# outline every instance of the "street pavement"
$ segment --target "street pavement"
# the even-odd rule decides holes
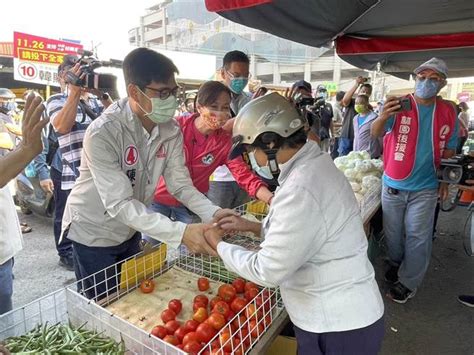
[[[474,355],[474,309],[459,304],[456,298],[458,294],[465,293],[474,294],[474,257],[466,256],[462,244],[462,233],[467,215],[466,208],[457,208],[454,212],[440,214],[437,236],[434,244],[432,260],[424,282],[416,296],[404,305],[395,304],[384,297],[386,307],[385,318],[386,332],[382,351],[382,355],[403,354],[439,354]],[[33,215],[25,216],[20,213],[20,221],[29,223],[34,232],[24,235],[24,249],[15,259],[14,276],[14,306],[19,307],[75,281],[74,273],[66,270],[58,265],[58,258],[55,248],[51,220]],[[383,295],[386,291],[386,286],[383,281],[384,263],[383,251],[376,259],[375,264],[377,279]]]

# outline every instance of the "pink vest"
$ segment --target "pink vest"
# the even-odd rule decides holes
[[[404,180],[410,177],[414,168],[419,134],[425,134],[425,132],[419,132],[419,118],[417,105],[414,99],[413,95],[408,95],[411,101],[412,111],[404,111],[396,114],[393,129],[384,136],[384,169],[387,176],[394,180]],[[432,139],[434,156],[433,161],[436,169],[438,167],[447,143],[454,132],[457,118],[456,113],[452,104],[437,97],[433,113],[433,124]]]

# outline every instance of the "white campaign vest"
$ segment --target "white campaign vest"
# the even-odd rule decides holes
[[[10,259],[22,249],[23,241],[18,217],[8,185],[0,189],[0,265],[3,264]]]

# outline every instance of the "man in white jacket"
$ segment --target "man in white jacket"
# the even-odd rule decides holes
[[[304,130],[304,120],[292,105],[276,92],[254,100],[244,107],[235,120],[233,131],[234,146],[230,158],[247,153],[256,170],[262,169],[278,177],[279,186],[276,191],[267,218],[261,223],[250,222],[234,216],[222,218],[218,223],[223,230],[252,231],[265,237],[260,250],[256,252],[221,241],[220,233],[208,232],[206,236],[224,262],[228,269],[255,283],[270,287],[280,286],[283,301],[295,328],[299,354],[377,354],[380,349],[384,331],[383,317],[384,307],[374,275],[374,270],[367,257],[367,242],[359,209],[350,185],[344,176],[334,165],[329,155],[321,151],[317,144],[307,140]]]
[[[179,222],[172,222],[164,216],[146,209],[152,197],[158,179],[163,175],[166,181],[169,192],[206,222],[233,211],[221,210],[194,188],[184,161],[181,130],[173,119],[177,106],[177,93],[179,89],[175,79],[176,67],[170,59],[152,50],[145,48],[136,48],[125,57],[123,68],[128,97],[113,104],[88,127],[84,139],[80,175],[68,198],[63,219],[63,231],[73,243],[74,266],[77,280],[85,279],[80,286],[89,298],[99,298],[116,286],[115,277],[109,275],[107,285],[103,279],[104,273],[91,277],[95,273],[107,268],[139,252],[140,231],[175,248],[184,243],[191,252],[213,254],[212,250],[205,240],[203,233],[208,227],[203,224],[186,224]]]
[[[4,156],[0,157],[0,268],[0,314],[10,311],[12,307],[13,281],[13,258],[22,248],[22,236],[17,214],[10,191],[6,184],[23,170],[34,157],[42,151],[41,131],[49,121],[40,119],[44,109],[41,97],[30,94],[27,99],[23,116],[22,127],[22,141],[14,151]]]

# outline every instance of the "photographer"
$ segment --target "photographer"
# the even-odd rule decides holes
[[[89,124],[103,111],[104,107],[108,107],[112,102],[111,98],[98,92],[100,101],[84,89],[66,82],[66,75],[69,71],[78,76],[83,76],[76,56],[66,55],[58,68],[58,78],[61,88],[61,94],[51,96],[46,103],[46,112],[51,124],[47,132],[43,153],[34,160],[37,167],[51,165],[50,176],[40,174],[40,184],[45,191],[52,190],[55,202],[54,221],[54,234],[56,247],[59,258],[59,265],[73,271],[72,244],[66,237],[60,243],[61,226],[64,209],[68,196],[79,174],[79,168],[81,160],[82,145],[85,131]],[[48,180],[52,180],[52,189]],[[40,172],[45,170],[39,168]]]
[[[373,138],[385,135],[383,150],[384,169],[382,199],[384,227],[390,266],[384,277],[392,285],[387,296],[395,302],[404,303],[415,295],[417,289],[421,284],[428,267],[431,256],[433,223],[438,196],[445,201],[448,192],[446,183],[439,184],[436,170],[442,158],[448,158],[454,155],[457,142],[458,130],[457,115],[452,104],[437,95],[447,83],[448,69],[444,61],[433,58],[414,70],[416,77],[414,93],[403,98],[388,98],[381,114],[372,124],[371,131]]]
[[[311,113],[317,117],[320,121],[319,132],[321,150],[325,152],[329,152],[330,147],[330,143],[334,140],[335,135],[333,121],[333,117],[334,117],[332,105],[326,101],[328,97],[327,90],[324,85],[318,85],[316,94],[315,103],[311,111]]]

